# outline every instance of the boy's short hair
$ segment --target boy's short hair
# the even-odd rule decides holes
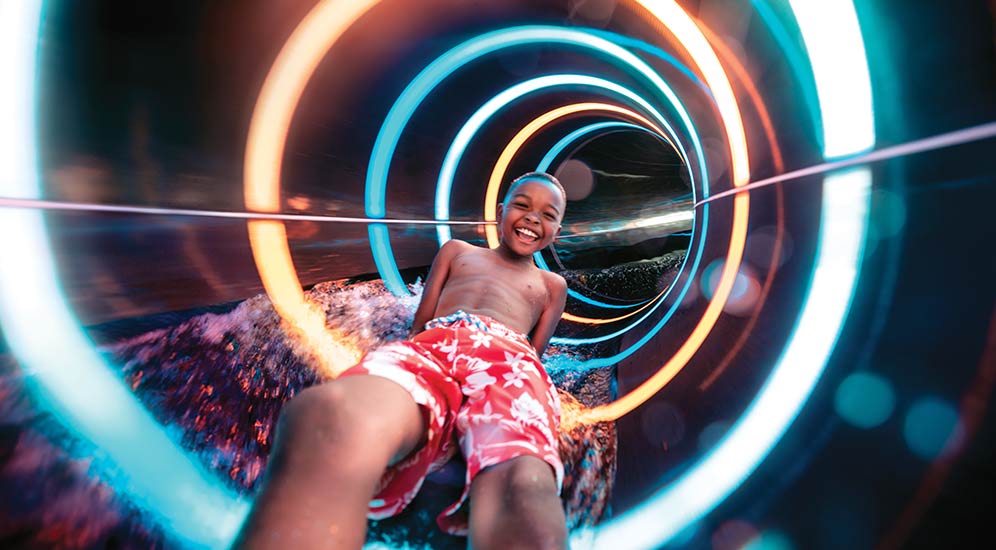
[[[558,189],[566,206],[567,200],[567,194],[565,188],[558,179],[549,173],[536,171],[523,174],[511,182],[509,187],[505,194],[505,198],[503,202],[507,202],[516,188],[523,183],[527,181],[534,180],[544,181],[553,185]]]

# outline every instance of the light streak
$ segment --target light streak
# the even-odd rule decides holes
[[[850,155],[872,148],[875,143],[874,114],[871,85],[864,45],[854,6],[849,2],[816,2],[789,0],[799,25],[813,69],[820,104],[825,158],[830,159]]]
[[[327,1],[319,3],[304,18],[281,49],[264,82],[253,112],[248,133],[244,166],[245,178],[245,202],[250,211],[276,212],[280,210],[280,175],[287,133],[293,114],[312,73],[342,33],[377,2],[373,0],[351,0],[341,2]],[[333,375],[356,363],[356,351],[341,343],[325,327],[324,316],[306,301],[293,264],[283,222],[250,220],[247,224],[250,244],[255,262],[265,289],[274,307],[285,321],[315,347],[316,356],[323,356],[322,369]]]
[[[718,193],[708,198],[697,202],[696,207],[724,198],[741,191],[750,191],[774,184],[803,178],[876,162],[964,144],[996,137],[996,121],[983,124],[880,149],[840,160],[815,165],[751,183],[739,189],[734,189]]]
[[[664,24],[678,39],[692,57],[696,66],[700,69],[706,82],[711,90],[717,107],[720,113],[730,150],[734,185],[739,187],[749,182],[750,174],[746,138],[736,99],[724,70],[708,42],[695,23],[676,2],[665,0],[633,0],[641,5],[657,20]]]
[[[385,199],[387,179],[390,163],[402,131],[417,107],[439,83],[463,65],[502,48],[530,44],[545,44],[556,43],[579,47],[618,59],[649,82],[674,109],[691,138],[702,181],[707,181],[704,154],[688,114],[673,91],[650,66],[635,55],[614,43],[581,30],[547,26],[528,26],[496,31],[471,39],[447,52],[427,67],[409,83],[389,112],[375,142],[367,172],[366,213],[373,218],[383,216],[386,209]],[[390,242],[381,243],[371,242],[371,249],[375,255],[384,250],[389,251],[386,257],[375,257],[376,265],[386,268],[380,272],[386,286],[395,294],[403,296],[407,291],[390,251]],[[689,159],[686,155],[683,159],[689,168],[691,180],[695,181]],[[675,135],[665,119],[663,126]],[[375,232],[382,238],[387,239],[387,233]]]
[[[614,420],[634,409],[655,394],[675,376],[697,351],[715,324],[735,283],[745,244],[749,209],[749,195],[740,189],[749,181],[749,161],[743,124],[732,88],[715,53],[695,23],[676,3],[668,1],[653,2],[636,0],[655,18],[669,29],[686,49],[712,90],[728,139],[735,192],[729,247],[724,267],[714,294],[701,318],[680,348],[657,372],[629,393],[611,403],[592,408],[584,413],[583,421],[588,422]],[[635,345],[614,357],[631,354],[663,326],[663,321],[659,323]],[[697,260],[688,278],[690,282],[698,264]],[[670,316],[679,303],[675,303],[664,320]]]
[[[646,118],[629,109],[605,103],[588,102],[568,105],[551,110],[526,124],[509,142],[500,155],[494,166],[486,188],[484,207],[484,221],[495,222],[496,216],[499,190],[506,176],[509,164],[522,146],[538,131],[552,122],[569,115],[580,112],[601,112],[616,113],[640,122],[647,128],[651,128],[663,139],[673,147],[675,146],[663,129]],[[496,227],[490,225],[486,230],[486,239],[490,248],[497,248],[500,243]]]
[[[689,211],[675,212],[658,216],[640,219],[633,223],[633,227],[640,228],[646,228],[673,223],[680,221],[692,221],[694,218],[694,211],[690,210]]]
[[[659,546],[710,511],[744,481],[770,451],[796,417],[813,389],[833,349],[853,299],[862,258],[870,193],[871,172],[865,168],[829,176],[823,187],[823,198],[816,264],[799,319],[785,349],[764,386],[744,414],[709,454],[695,464],[680,478],[649,499],[640,507],[611,521],[599,530],[598,536],[611,540],[615,547],[642,548]],[[818,48],[829,48],[844,36],[861,40],[856,18],[823,18],[824,24],[845,22],[850,27],[843,29],[827,24],[828,32],[806,37],[807,45],[823,40]],[[827,157],[855,153],[868,146],[862,133],[853,134],[851,142],[826,139],[833,130],[826,125],[830,110],[822,107]],[[867,65],[862,57],[852,74],[837,74],[841,86],[851,86],[851,76],[858,81],[867,76]],[[862,128],[872,125],[873,119],[870,104],[854,106]],[[834,81],[820,77],[823,57],[813,57],[818,84],[835,85]],[[828,3],[810,3],[806,8],[811,22],[820,20],[819,9]],[[825,90],[819,93],[821,102],[830,97],[842,97]],[[854,8],[838,3],[827,9],[840,11]],[[743,188],[735,190],[734,201],[744,196]],[[834,63],[833,70],[841,69]]]
[[[586,75],[572,74],[559,74],[539,77],[517,84],[496,95],[476,111],[461,128],[454,139],[444,158],[437,182],[435,206],[435,215],[437,219],[446,220],[449,216],[450,193],[457,166],[470,141],[488,120],[501,109],[510,103],[528,94],[551,87],[568,86],[584,86],[604,90],[625,98],[638,105],[673,136],[673,131],[663,115],[644,99],[627,88],[607,80]],[[448,226],[442,225],[436,228],[440,246],[452,238]]]
[[[111,205],[95,203],[84,203],[31,199],[0,197],[0,208],[24,208],[63,211],[84,212],[101,212],[164,216],[202,217],[227,219],[297,221],[306,221],[330,223],[356,223],[369,224],[373,223],[407,225],[436,225],[443,223],[454,225],[486,225],[492,222],[473,220],[450,220],[446,221],[419,219],[377,219],[353,217],[328,216],[301,214],[287,214],[237,211],[221,211],[125,205]]]
[[[484,207],[486,221],[494,221],[496,217],[499,189],[506,176],[509,164],[523,144],[542,128],[563,117],[580,112],[602,111],[624,115],[639,121],[656,131],[660,137],[674,148],[674,143],[666,137],[664,130],[644,117],[628,109],[608,104],[590,102],[563,106],[544,113],[523,127],[508,143],[496,162],[488,182]],[[605,324],[625,319],[638,313],[650,305],[649,303],[629,313],[610,319],[595,319],[578,316],[565,311],[561,316],[565,320],[590,324]],[[500,245],[496,226],[490,225],[485,228],[489,247],[496,248]],[[537,252],[535,256],[541,268],[548,269]],[[581,295],[569,288],[567,293],[576,299]],[[656,299],[662,297],[666,292],[662,292]]]
[[[104,458],[93,462],[94,471],[110,482],[140,508],[155,513],[154,519],[172,532],[173,539],[190,546],[218,548],[226,546],[245,517],[248,506],[218,479],[184,451],[138,401],[118,375],[99,356],[65,302],[49,247],[41,210],[11,209],[0,215],[0,268],[0,319],[8,345],[25,372],[28,385],[40,406],[50,411],[72,433],[100,448]],[[33,201],[39,196],[35,130],[36,64],[41,1],[0,2],[0,72],[11,80],[0,92],[0,167],[0,196]]]

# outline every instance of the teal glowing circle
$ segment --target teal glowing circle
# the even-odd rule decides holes
[[[841,383],[836,392],[834,404],[836,412],[847,422],[859,428],[871,428],[881,425],[891,416],[895,406],[895,393],[890,383],[880,376],[867,372],[857,372],[850,375]]]

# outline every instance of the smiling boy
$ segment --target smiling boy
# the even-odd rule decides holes
[[[563,277],[535,267],[532,254],[548,246],[560,232],[566,201],[564,189],[553,176],[533,171],[512,182],[498,211],[499,247],[490,250],[452,239],[443,245],[433,261],[408,341],[390,343],[372,352],[336,380],[301,392],[283,411],[264,485],[238,543],[243,548],[360,548],[365,540],[365,517],[380,518],[397,514],[413,499],[427,474],[439,468],[459,450],[467,464],[466,484],[461,498],[437,517],[437,524],[450,534],[469,534],[472,548],[565,548],[567,532],[559,494],[563,471],[557,447],[560,415],[558,395],[539,360],[563,312],[567,288]]]

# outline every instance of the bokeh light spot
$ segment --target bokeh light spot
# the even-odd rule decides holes
[[[698,439],[700,449],[706,451],[716,445],[728,431],[730,427],[729,423],[725,421],[714,421],[706,426],[700,433]]]
[[[662,401],[654,401],[647,406],[641,417],[642,428],[644,436],[652,443],[666,450],[681,442],[685,435],[686,425],[684,416],[679,409],[670,403]]]
[[[751,524],[742,520],[729,520],[720,525],[712,537],[712,548],[715,550],[740,550],[747,544],[758,536],[758,530]]]
[[[906,416],[904,427],[904,436],[909,447],[914,453],[922,458],[929,460],[936,458],[944,449],[950,439],[958,436],[960,431],[959,416],[954,406],[944,400],[934,397],[919,399],[910,409]]]
[[[617,0],[572,0],[570,3],[570,15],[572,18],[579,16],[587,20],[591,23],[605,24],[609,22],[617,6]]]
[[[749,267],[742,265],[734,279],[734,283],[726,302],[723,306],[723,311],[730,314],[741,316],[749,314],[756,305],[761,293],[761,285],[754,273]],[[709,264],[703,271],[701,277],[703,292],[707,298],[712,299],[716,289],[720,283],[726,259],[717,259]]]
[[[713,261],[706,266],[702,271],[700,282],[701,290],[707,299],[712,299],[725,262],[725,258],[721,258]]]
[[[883,378],[875,374],[867,372],[857,372],[848,376],[840,385],[837,390],[834,403],[836,412],[847,422],[859,428],[872,428],[880,425],[890,417],[895,407],[895,395],[891,384]]]
[[[734,315],[743,316],[747,316],[755,309],[761,294],[761,284],[756,275],[744,264],[737,274],[731,295],[723,308],[724,312]]]
[[[780,267],[791,257],[793,245],[791,237],[784,231],[779,239],[778,230],[775,226],[763,226],[750,232],[747,239],[745,254],[746,260],[756,268],[766,270],[777,252],[778,257],[776,267]]]
[[[871,198],[872,212],[871,222],[874,227],[879,238],[888,238],[896,236],[902,231],[906,221],[906,208],[904,198],[895,192],[880,189],[874,191]]]
[[[794,550],[794,547],[787,535],[777,530],[768,530],[761,533],[745,545],[742,550]]]
[[[583,200],[591,194],[595,184],[595,177],[590,167],[582,161],[575,159],[569,159],[560,165],[554,174],[564,187],[567,195],[567,199],[571,201]]]

